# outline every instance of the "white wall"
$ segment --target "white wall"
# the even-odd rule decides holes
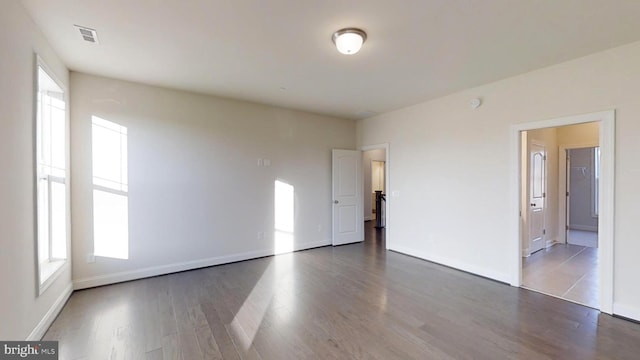
[[[386,153],[385,149],[375,149],[373,150],[363,151],[364,183],[364,220],[372,220],[372,209],[374,204],[372,204],[373,199],[371,193],[372,195],[372,176],[371,161],[386,161]]]
[[[591,122],[582,124],[557,127],[557,137],[559,146],[572,147],[583,147],[596,146],[599,142],[599,134],[600,126],[598,122]]]
[[[331,244],[331,148],[355,149],[355,121],[335,118],[120,81],[73,72],[71,76],[72,102],[73,231],[74,283],[78,288],[154,274],[272,254],[274,250],[274,183],[277,179],[295,186],[295,249]],[[120,260],[97,257],[95,264],[84,261],[93,248],[92,233],[91,115],[128,127],[129,171],[129,260]],[[270,159],[271,166],[258,166],[258,159]],[[266,233],[263,239],[258,238],[259,231]]]
[[[387,230],[387,243],[390,248],[503,281],[510,281],[510,253],[502,250],[511,248],[512,240],[509,232],[510,156],[509,131],[513,124],[536,121],[564,116],[616,109],[615,218],[614,259],[614,312],[640,320],[640,289],[637,285],[636,275],[640,270],[636,254],[640,253],[636,224],[640,205],[640,163],[636,158],[640,148],[637,138],[640,131],[640,103],[637,99],[640,89],[640,43],[634,43],[441,98],[363,120],[358,123],[359,146],[389,142],[394,150],[390,159],[392,177],[390,189],[398,192],[389,201],[394,222]],[[476,110],[469,109],[469,99],[483,97],[483,105]]]
[[[53,51],[18,1],[4,1],[0,13],[0,98],[0,170],[2,174],[2,185],[0,189],[0,287],[0,340],[24,340],[28,338],[39,338],[55,314],[55,303],[63,301],[70,292],[71,276],[70,265],[41,296],[37,297],[36,292],[34,189],[34,84],[34,52],[38,53],[58,79],[66,86],[68,82],[68,71]]]

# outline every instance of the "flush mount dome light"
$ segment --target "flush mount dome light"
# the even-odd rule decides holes
[[[367,35],[363,30],[355,28],[347,28],[336,31],[333,35],[332,39],[338,51],[343,54],[347,55],[351,55],[357,53],[361,49],[362,45],[366,39]]]

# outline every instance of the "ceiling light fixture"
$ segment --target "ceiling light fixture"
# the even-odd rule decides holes
[[[366,33],[363,30],[355,28],[345,28],[335,32],[332,37],[332,41],[333,41],[338,51],[343,54],[347,55],[351,55],[357,53],[361,48],[363,44],[367,37]]]

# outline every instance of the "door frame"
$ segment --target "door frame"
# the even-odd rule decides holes
[[[615,149],[615,110],[609,110],[600,112],[515,124],[510,127],[510,185],[510,205],[511,215],[509,220],[510,246],[511,278],[510,285],[520,287],[522,283],[522,228],[520,219],[521,199],[521,131],[594,122],[600,122],[599,144],[601,160],[599,192],[599,203],[600,211],[598,223],[599,227],[598,270],[599,276],[599,297],[600,311],[609,314],[613,314],[613,294],[614,240],[614,201],[615,185],[614,181]]]
[[[391,236],[391,219],[390,204],[391,200],[390,191],[390,143],[381,143],[379,144],[367,145],[359,147],[362,152],[366,151],[380,149],[385,149],[385,192],[386,196],[385,207],[385,249],[389,250],[392,237]],[[364,196],[363,199],[364,202]],[[363,206],[364,209],[364,203]]]
[[[559,202],[558,206],[559,220],[559,227],[558,231],[559,237],[558,241],[565,244],[567,243],[567,233],[568,219],[570,208],[566,194],[569,189],[568,184],[570,179],[570,175],[568,171],[567,150],[585,148],[598,147],[600,143],[586,142],[579,144],[572,144],[568,145],[560,144],[559,147],[558,157],[559,173],[558,171],[559,179]]]

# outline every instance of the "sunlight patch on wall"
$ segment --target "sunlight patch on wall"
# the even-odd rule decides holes
[[[121,259],[129,259],[128,214],[128,167],[127,128],[118,124],[93,116],[92,121],[92,147],[93,169],[93,199],[94,255],[98,256]]]

